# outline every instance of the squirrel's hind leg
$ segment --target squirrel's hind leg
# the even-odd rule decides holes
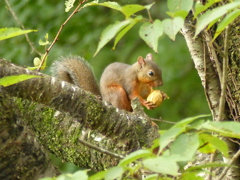
[[[112,86],[105,88],[104,89],[106,96],[102,95],[103,100],[104,100],[111,103],[114,107],[121,109],[123,109],[127,111],[132,111],[131,103],[129,99],[125,90],[120,86],[116,85],[112,85]]]

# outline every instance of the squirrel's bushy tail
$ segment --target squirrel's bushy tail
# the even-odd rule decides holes
[[[93,71],[91,67],[88,62],[81,57],[72,55],[70,56],[64,57],[60,57],[59,59],[54,62],[51,68],[52,75],[62,80],[73,84],[78,86],[83,89],[89,91],[94,94],[96,95],[100,95],[100,90]]]

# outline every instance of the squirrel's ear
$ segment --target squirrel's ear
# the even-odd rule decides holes
[[[148,55],[147,53],[146,60],[153,60],[153,57],[151,53],[149,53]]]
[[[138,63],[140,66],[141,69],[143,65],[144,67],[146,63],[143,57],[141,56],[139,56],[138,59]]]

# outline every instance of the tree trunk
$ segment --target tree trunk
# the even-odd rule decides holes
[[[207,101],[208,101],[209,107],[212,113],[213,120],[218,121],[235,121],[240,122],[240,75],[240,65],[239,61],[240,57],[239,51],[240,43],[239,33],[240,25],[240,17],[233,23],[212,43],[214,32],[215,29],[205,30],[194,39],[195,29],[195,22],[190,14],[186,21],[185,25],[182,29],[182,33],[186,40],[188,47],[203,85]],[[230,139],[225,139],[229,147],[229,153],[231,158],[235,154],[239,147],[240,146]],[[239,168],[232,168],[227,177],[227,179],[240,179],[240,172]],[[238,160],[233,164],[240,168],[240,161]]]

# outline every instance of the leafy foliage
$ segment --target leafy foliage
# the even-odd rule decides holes
[[[132,153],[127,156],[119,162],[118,166],[112,168],[105,171],[98,172],[88,178],[92,180],[99,180],[103,179],[108,180],[121,179],[122,177],[132,179],[137,175],[141,175],[140,171],[148,171],[151,175],[146,176],[146,179],[156,178],[160,180],[167,176],[171,179],[173,178],[181,180],[194,178],[195,179],[204,179],[198,175],[199,173],[205,171],[204,169],[210,167],[223,167],[228,165],[221,163],[210,163],[192,166],[187,165],[189,162],[194,161],[197,151],[204,153],[213,153],[218,150],[223,153],[224,156],[228,156],[228,149],[226,143],[220,139],[221,136],[239,138],[239,132],[235,131],[239,129],[240,123],[236,122],[216,122],[208,121],[201,119],[208,116],[206,115],[200,115],[202,116],[191,117],[181,121],[176,124],[171,128],[161,134],[160,138],[156,140],[153,146],[149,149],[139,150]],[[207,132],[212,131],[216,132],[216,128],[218,133],[214,135]],[[60,179],[64,176],[61,175],[55,179]],[[199,121],[198,126],[196,126],[195,121]],[[158,149],[158,153],[155,153],[156,146]],[[79,172],[86,173],[86,171],[77,171]]]
[[[161,21],[158,19],[153,21],[150,16],[148,21],[143,24],[140,29],[139,32],[140,37],[157,53],[158,41],[159,37],[163,36],[163,32],[168,35],[170,39],[175,40],[176,35],[183,26],[184,25],[184,21],[188,13],[193,7],[193,0],[188,0],[184,1],[180,0],[168,0],[168,7],[170,12],[166,13],[172,18]],[[116,38],[113,49],[114,49],[119,41],[127,31],[129,31],[136,23],[145,21],[147,20],[139,16],[135,19],[129,18],[136,13],[142,10],[149,10],[152,6],[152,4],[145,6],[135,4],[122,6],[115,2],[110,2],[98,3],[98,1],[94,1],[86,4],[84,7],[96,5],[107,7],[119,11],[124,14],[125,20],[121,21],[109,26],[104,30],[101,36],[95,55],[99,52],[100,49],[116,35]],[[196,10],[194,15],[197,20],[195,36],[197,36],[206,26],[211,27],[219,19],[230,11],[235,10],[225,17],[223,23],[220,23],[214,38],[216,38],[226,27],[229,24],[239,15],[239,10],[240,2],[234,2],[226,4],[220,7],[205,11],[199,18],[198,15],[218,1],[211,0],[205,5],[203,5],[198,2],[196,3],[195,8]]]
[[[215,8],[211,10],[207,10],[203,15],[199,17],[197,22],[195,36],[197,36],[208,24],[208,27],[212,26],[217,20],[221,18],[230,11],[236,9],[240,7],[240,2],[238,1],[234,2],[231,3],[227,4],[226,4],[220,7]],[[235,19],[239,13],[238,11],[233,11],[231,14],[232,18],[227,17],[227,20],[225,17],[225,23],[220,25],[221,29],[223,29]],[[216,33],[215,36],[215,37],[219,34],[219,30],[217,35]]]
[[[7,76],[0,79],[0,85],[4,86],[5,87],[21,82],[29,79],[38,77],[38,78],[41,76],[31,75],[23,74],[21,75],[11,76]]]
[[[204,153],[213,153],[219,150],[224,156],[228,157],[228,148],[225,142],[221,140],[220,136],[240,138],[239,129],[239,123],[233,122],[215,122],[200,120],[198,119],[206,116],[199,116],[188,118],[176,124],[168,130],[161,132],[160,138],[155,141],[153,147],[149,149],[139,150],[131,154],[119,162],[119,165],[108,170],[100,172],[94,175],[89,177],[86,171],[79,171],[74,174],[64,174],[56,178],[57,179],[83,179],[118,179],[124,176],[133,177],[142,169],[154,173],[146,177],[146,179],[172,179],[168,176],[178,179],[204,179],[197,174],[203,171],[207,167],[217,167],[226,166],[226,164],[211,163],[207,164],[190,167],[183,169],[188,162],[194,160],[197,151]],[[109,2],[99,3],[95,1],[85,4],[83,8],[94,6],[101,6],[113,9],[123,14],[125,18],[120,21],[116,21],[105,28],[101,36],[95,55],[109,42],[115,37],[113,50],[126,33],[139,23],[142,23],[139,33],[140,37],[156,52],[158,52],[158,41],[165,33],[171,40],[175,40],[177,34],[184,24],[184,21],[188,13],[193,7],[193,0],[168,0],[168,4],[169,12],[166,13],[171,17],[163,20],[157,19],[153,20],[149,13],[148,19],[136,14],[143,10],[149,11],[153,4],[150,4],[145,6],[134,4],[122,6],[115,2]],[[194,16],[197,20],[195,37],[207,27],[209,28],[220,20],[214,38],[215,38],[234,20],[238,17],[240,12],[239,9],[240,4],[238,0],[224,5],[218,8],[214,8],[214,4],[219,0],[209,0],[204,6],[196,1],[194,12]],[[74,5],[74,1],[66,1],[66,12]],[[44,42],[40,41],[40,45],[49,45],[48,41]],[[153,153],[155,148],[159,148],[157,154]],[[214,136],[211,132],[215,132]]]
[[[19,28],[1,28],[0,31],[0,41],[14,37],[25,34],[32,32],[36,32],[38,30],[23,30]]]

